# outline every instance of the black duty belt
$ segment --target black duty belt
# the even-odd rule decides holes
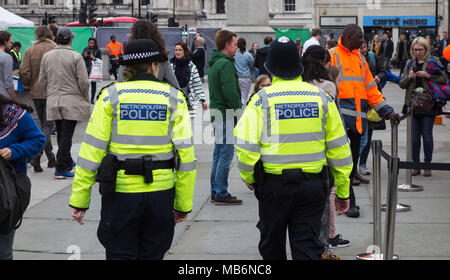
[[[309,173],[301,172],[303,173],[299,174],[299,177],[305,179],[322,179],[323,177],[322,171],[321,173]],[[268,173],[264,172],[264,178],[267,180],[278,180],[282,181],[284,175],[280,174],[280,175]]]
[[[141,158],[137,159],[135,163],[131,162],[135,160],[135,159],[128,159],[125,161],[119,161],[119,170],[121,169],[126,171],[130,169],[131,169],[135,170],[137,166],[138,165],[142,166],[142,173],[144,169],[144,167],[145,166],[141,165],[143,160]],[[151,166],[151,170],[162,169],[174,169],[175,165],[174,160],[170,159],[172,160],[156,161],[152,161]],[[144,175],[142,174],[135,174],[138,175]]]
[[[174,159],[162,161],[152,161],[152,156],[145,156],[141,158],[131,159],[127,159],[124,161],[119,161],[119,169],[125,170],[125,175],[140,175],[144,176],[144,182],[148,184],[153,182],[153,177],[152,170],[163,169],[175,169],[175,164]]]

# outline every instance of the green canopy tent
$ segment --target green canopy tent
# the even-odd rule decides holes
[[[6,30],[12,35],[13,42],[20,42],[22,46],[20,52],[22,56],[26,49],[30,47],[34,43],[35,39],[35,31],[36,27],[10,27]],[[94,35],[93,29],[89,27],[70,27],[70,28],[76,36],[73,38],[72,47],[73,49],[81,54],[83,50],[88,44],[88,39]]]
[[[275,34],[276,38],[281,38],[279,37],[285,36],[287,37],[295,42],[296,38],[300,38],[303,46],[304,42],[310,38],[310,33],[309,29],[284,29],[272,28],[275,30]]]

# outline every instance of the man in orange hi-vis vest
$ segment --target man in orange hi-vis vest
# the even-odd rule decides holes
[[[114,35],[113,34],[110,38],[111,40],[109,44],[108,44],[106,48],[109,52],[109,57],[110,67],[109,71],[110,75],[114,75],[115,79],[116,81],[117,79],[117,70],[119,67],[118,61],[119,57],[119,55],[123,55],[124,51],[123,50],[123,46],[120,42],[116,41],[116,39]]]
[[[359,208],[356,204],[356,201],[352,186],[354,174],[358,171],[357,170],[361,137],[367,127],[367,112],[372,108],[381,116],[386,119],[390,119],[395,122],[399,123],[399,115],[394,112],[393,108],[386,103],[382,94],[378,89],[377,85],[370,71],[368,64],[365,59],[360,53],[359,50],[363,42],[363,33],[360,27],[354,24],[349,24],[345,28],[337,46],[329,51],[331,56],[331,65],[338,67],[341,77],[341,81],[338,88],[338,98],[339,108],[342,115],[350,142],[353,160],[353,169],[350,178],[350,208],[345,214],[349,217],[360,217]]]

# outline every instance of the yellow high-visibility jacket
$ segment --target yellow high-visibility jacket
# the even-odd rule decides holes
[[[241,176],[247,183],[251,184],[255,182],[253,175],[256,162],[261,158],[265,172],[280,175],[283,169],[294,169],[299,168],[308,173],[320,173],[327,162],[331,169],[331,173],[335,179],[336,193],[339,198],[345,199],[349,197],[350,175],[353,166],[351,152],[342,120],[334,101],[327,93],[314,86],[303,82],[301,77],[291,80],[284,80],[275,76],[272,85],[263,89],[252,97],[235,129],[235,147],[237,148],[238,166]]]
[[[183,93],[170,85],[155,80],[138,80],[113,84],[102,91],[91,116],[79,154],[72,189],[70,205],[79,208],[89,208],[91,189],[95,182],[95,176],[102,160],[107,154],[114,154],[122,161],[131,158],[139,158],[146,155],[152,155],[152,161],[172,160],[177,152],[180,164],[176,174],[170,169],[161,169],[153,170],[153,182],[149,184],[144,183],[144,177],[139,175],[125,175],[123,170],[118,170],[116,192],[123,193],[137,193],[158,191],[170,189],[175,186],[175,194],[174,209],[183,212],[190,212],[192,208],[192,203],[196,174],[196,164],[189,112]]]

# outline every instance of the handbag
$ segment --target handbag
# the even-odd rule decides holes
[[[94,82],[101,82],[102,80],[103,75],[102,70],[102,60],[98,59],[94,60],[92,60],[91,73],[90,71],[89,77],[89,81]]]
[[[415,110],[430,111],[431,113],[435,101],[432,95],[426,91],[422,88],[415,88],[413,92],[411,99],[411,107]]]
[[[373,109],[370,109],[367,114],[368,126],[373,130],[385,130],[386,128],[385,120],[379,116],[377,112]]]

